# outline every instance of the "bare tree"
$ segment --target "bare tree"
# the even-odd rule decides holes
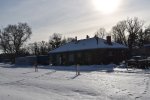
[[[135,46],[139,46],[139,43],[144,40],[142,39],[146,36],[142,35],[145,33],[142,32],[142,28],[144,24],[145,23],[141,20],[140,20],[136,17],[134,18],[127,18],[127,20],[124,20],[117,23],[117,25],[112,28],[113,37],[116,42],[123,44],[129,47],[132,52],[132,48],[137,47]]]
[[[126,21],[121,21],[116,24],[118,25],[116,25],[112,28],[112,32],[114,40],[114,41],[127,46],[128,42],[127,44],[128,41],[127,40],[126,25]]]
[[[31,55],[47,55],[48,53],[51,49],[51,48],[48,42],[44,41],[39,41],[41,42],[36,42],[28,44],[28,47],[27,45],[26,49]]]
[[[138,39],[138,35],[142,29],[142,28],[144,24],[144,22],[140,20],[136,17],[134,18],[128,18],[126,21],[126,25],[127,31],[129,35],[128,40],[128,45],[131,51],[132,49],[132,48],[137,46],[138,42],[137,44]]]
[[[0,32],[0,43],[2,50],[6,53],[14,53],[16,57],[17,56],[18,56],[21,46],[30,38],[31,34],[32,34],[31,29],[28,25],[27,23],[19,23],[16,25],[9,25]]]
[[[67,43],[75,41],[75,38],[68,37],[66,40],[67,40]]]
[[[50,35],[49,45],[50,44],[52,48],[53,49],[57,48],[62,45],[62,35],[58,33],[54,33],[51,37]]]
[[[95,37],[96,36],[100,38],[104,38],[105,34],[106,36],[106,32],[105,28],[101,28],[95,33]]]
[[[4,53],[9,53],[13,50],[10,50],[9,43],[8,45],[9,41],[9,35],[5,32],[0,30],[0,46]]]
[[[141,47],[145,44],[149,44],[150,42],[150,27],[149,27],[144,30],[141,29],[141,31],[139,31],[138,36],[138,43],[139,47]]]
[[[26,48],[28,52],[32,55],[39,55],[39,47],[37,42],[32,43],[28,44],[28,46]]]
[[[39,49],[41,55],[44,55],[48,54],[49,50],[49,46],[47,42],[46,41],[42,41],[38,43]]]
[[[26,46],[26,51],[27,51],[32,55],[47,55],[49,51],[56,48],[66,43],[70,42],[74,40],[74,38],[66,38],[60,39],[58,34],[54,36],[54,34],[53,34],[50,39],[50,42],[43,41],[31,43],[27,45],[29,46]],[[55,47],[55,48],[52,48],[52,46]],[[58,44],[59,42],[59,46]]]
[[[144,40],[143,44],[150,44],[150,26],[147,26],[149,27],[145,29],[144,32],[144,37],[143,42]]]

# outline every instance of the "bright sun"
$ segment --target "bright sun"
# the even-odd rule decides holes
[[[121,0],[92,0],[94,5],[96,9],[96,10],[100,11],[104,14],[109,14],[115,12],[118,8],[121,2]]]

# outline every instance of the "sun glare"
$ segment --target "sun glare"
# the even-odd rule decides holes
[[[103,13],[104,14],[109,14],[114,12],[117,11],[119,6],[121,2],[121,0],[92,0],[93,3],[96,9],[97,10]]]

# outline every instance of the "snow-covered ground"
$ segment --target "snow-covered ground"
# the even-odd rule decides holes
[[[137,69],[133,70],[131,69],[127,70],[123,68],[111,68],[108,64],[108,66],[99,65],[88,66],[82,66],[81,71],[82,69],[81,75],[77,76],[75,76],[74,66],[68,67],[53,67],[49,66],[41,67],[38,72],[34,72],[34,68],[25,66],[23,67],[19,66],[15,67],[8,64],[0,64],[0,100],[150,100],[150,71],[141,70]],[[88,69],[89,70],[84,70],[84,69]]]

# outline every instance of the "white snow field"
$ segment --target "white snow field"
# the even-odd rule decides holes
[[[129,72],[125,69],[118,68],[112,69],[107,66],[100,65],[94,66],[83,66],[82,70],[81,75],[77,76],[75,76],[74,66],[68,67],[53,67],[49,66],[41,67],[38,72],[34,72],[34,68],[30,67],[19,67],[12,66],[8,64],[0,64],[0,100],[150,100],[150,71],[148,70],[135,70],[129,69]],[[89,69],[87,71],[83,71],[84,67],[85,69]],[[108,68],[103,68],[103,67],[107,67]]]

